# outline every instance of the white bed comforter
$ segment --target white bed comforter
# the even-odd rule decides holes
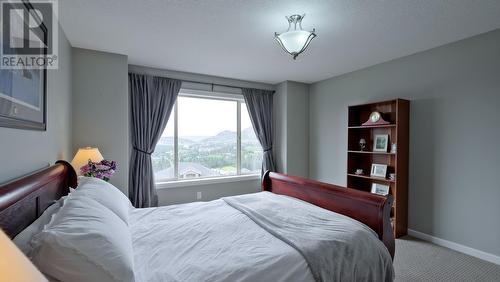
[[[264,229],[247,215],[220,199],[209,202],[202,202],[154,208],[132,210],[130,220],[133,245],[136,281],[314,281],[314,277],[306,260],[297,247],[285,242],[268,230]],[[276,195],[268,192],[261,192],[252,195],[235,197],[255,197],[263,199],[269,198],[276,202],[289,205],[292,200],[295,207],[310,211],[318,210],[316,222],[326,222],[342,216],[289,197]],[[386,250],[376,254],[366,253],[367,261],[371,261],[371,271],[379,272],[384,281],[392,280],[392,265],[387,265],[390,256]],[[352,271],[355,261],[347,257],[342,260],[348,271]],[[372,230],[365,233],[375,238],[364,239],[380,243]],[[373,272],[371,276],[361,275],[364,268],[359,268],[359,277],[375,277]],[[350,219],[354,224],[360,226],[359,222]],[[340,240],[346,240],[344,235]]]

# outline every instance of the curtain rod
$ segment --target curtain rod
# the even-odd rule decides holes
[[[185,72],[180,72],[147,67],[135,65],[129,65],[128,70],[129,73],[133,73],[175,79],[185,82],[191,83],[212,85],[215,86],[219,86],[240,89],[246,88],[276,91],[276,86],[272,84],[267,83],[234,79],[229,78],[228,80],[235,80],[233,81],[228,81],[228,83],[234,83],[231,85],[227,84],[206,82],[202,82],[196,79],[212,81],[210,80],[219,79],[217,78],[227,79],[223,77],[213,77],[209,75],[201,75]],[[245,86],[233,86],[235,85],[247,85]],[[201,76],[200,78],[195,76]],[[194,75],[195,77],[191,77]]]
[[[242,89],[243,87],[234,86],[223,84],[213,83],[209,83],[196,81],[180,79],[183,82],[199,84],[202,84],[211,85],[211,89],[212,93],[214,90],[214,86],[220,86],[224,87],[233,88]]]
[[[178,79],[181,80],[183,82],[191,83],[202,84],[211,85],[211,91],[214,92],[214,86],[219,86],[231,88],[241,89],[241,90],[246,87],[241,87],[224,84],[214,83],[209,83],[196,81],[190,80]],[[276,90],[264,89],[258,88],[254,88],[250,87],[248,88],[255,89],[270,91],[276,92]]]
[[[277,91],[274,89],[270,89],[266,87],[260,88],[262,87],[243,87],[225,84],[217,83],[203,82],[192,80],[183,79],[179,78],[175,78],[171,76],[162,74],[152,73],[147,71],[135,70],[129,68],[129,73],[148,75],[167,78],[176,79],[181,81],[182,82],[190,83],[199,84],[211,85],[211,89],[212,93],[214,90],[214,86],[218,86],[230,88],[241,89],[241,90],[245,88],[254,89],[266,90],[271,91]]]

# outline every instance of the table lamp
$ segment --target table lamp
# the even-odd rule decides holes
[[[80,172],[80,168],[88,163],[89,159],[93,162],[99,162],[103,160],[103,157],[99,151],[99,148],[85,147],[84,148],[80,148],[76,154],[71,162],[71,164],[77,173],[77,175],[81,175]]]
[[[14,244],[6,235],[3,231],[0,230],[0,282],[14,281],[19,282],[49,282],[43,275],[31,262]]]

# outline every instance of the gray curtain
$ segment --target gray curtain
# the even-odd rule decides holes
[[[268,170],[272,171],[276,171],[274,162],[272,148],[273,150],[273,119],[272,115],[273,103],[273,97],[274,91],[255,89],[251,89],[243,88],[242,90],[244,98],[255,133],[263,149],[262,173]]]
[[[151,156],[160,137],[166,126],[181,86],[182,81],[172,79],[129,73],[129,85],[131,109],[131,123],[132,153],[130,162],[129,185],[129,197],[133,205],[138,208],[157,206],[158,202],[154,180],[151,158]]]

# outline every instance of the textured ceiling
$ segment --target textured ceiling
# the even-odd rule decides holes
[[[500,28],[500,0],[357,0],[305,1],[279,0],[273,1],[253,0],[212,1],[206,0],[146,0],[60,0],[60,19],[62,27],[73,46],[129,55],[129,64],[140,65],[262,82],[273,83],[290,80],[310,83],[425,50],[495,29]],[[308,50],[295,61],[279,47],[273,39],[274,32],[286,31],[287,23],[284,17],[296,13],[307,13],[303,23],[304,29],[316,28],[318,37],[312,41]]]

